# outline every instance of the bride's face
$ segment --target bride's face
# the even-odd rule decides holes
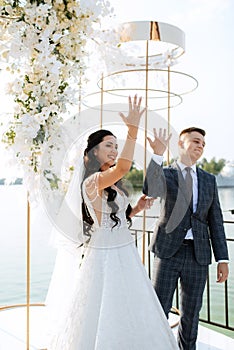
[[[101,165],[102,170],[106,169],[115,164],[116,159],[118,154],[118,147],[116,138],[114,136],[108,135],[103,138],[103,140],[94,151],[94,154]]]

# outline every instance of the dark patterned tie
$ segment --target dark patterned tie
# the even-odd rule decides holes
[[[190,167],[186,167],[185,169],[186,173],[185,180],[187,192],[187,197],[189,201],[189,206],[192,212],[193,210],[193,181],[191,173],[192,169]]]

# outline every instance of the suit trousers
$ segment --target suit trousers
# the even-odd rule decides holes
[[[199,315],[202,305],[203,294],[207,278],[208,269],[208,265],[199,265],[195,259],[193,241],[188,244],[183,243],[177,252],[173,257],[165,259],[161,259],[155,256],[152,280],[153,285],[166,315],[167,317],[172,306],[174,293],[179,281],[180,281],[180,320],[178,330],[178,345],[181,350],[195,350],[198,330]]]

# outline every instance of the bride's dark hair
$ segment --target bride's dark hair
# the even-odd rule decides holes
[[[99,144],[102,142],[105,136],[114,136],[112,132],[107,130],[101,129],[89,135],[87,142],[87,146],[84,152],[84,162],[85,170],[84,174],[83,181],[92,174],[96,172],[101,171],[100,167],[101,165],[97,159],[94,153],[95,149],[97,149]],[[104,189],[107,194],[107,203],[111,210],[110,217],[114,222],[113,228],[120,223],[120,220],[116,214],[118,212],[119,208],[115,200],[117,193],[112,187],[108,187]],[[92,227],[93,223],[94,223],[93,219],[90,214],[82,194],[82,213],[84,225],[84,233],[88,234]],[[128,196],[128,193],[126,189],[123,185],[122,180],[120,180],[114,185],[122,191]],[[132,208],[130,204],[129,204],[126,211],[126,218],[131,225],[131,219],[129,216],[131,212]]]

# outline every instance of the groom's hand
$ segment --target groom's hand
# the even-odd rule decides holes
[[[225,282],[227,280],[229,271],[228,263],[218,263],[217,268],[217,278],[216,282],[219,283]]]
[[[160,155],[162,156],[164,153],[169,143],[169,142],[172,135],[171,133],[167,138],[167,133],[166,129],[162,129],[162,128],[159,129],[159,133],[157,134],[156,128],[153,128],[154,135],[154,139],[153,140],[149,137],[147,137],[149,144],[155,154]]]

